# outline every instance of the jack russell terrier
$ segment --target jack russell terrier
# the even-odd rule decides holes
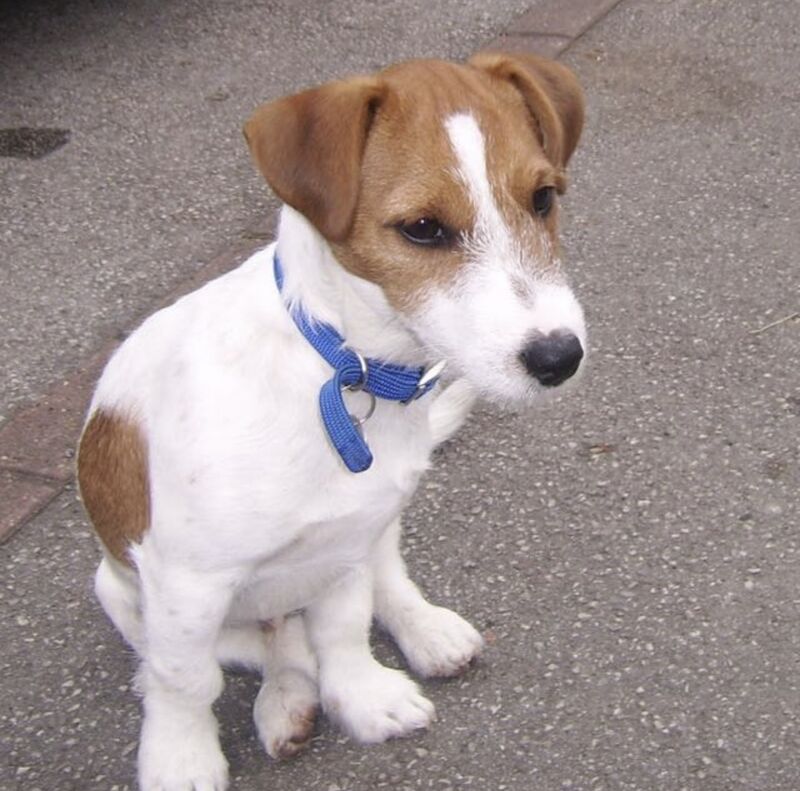
[[[79,491],[105,550],[96,575],[95,590],[108,616],[141,658],[138,680],[144,712],[138,758],[139,784],[146,791],[220,791],[229,781],[212,707],[224,684],[220,664],[237,663],[262,669],[265,679],[254,705],[255,726],[267,752],[274,757],[291,756],[307,745],[318,706],[358,742],[378,742],[428,726],[435,709],[405,673],[379,664],[370,651],[369,632],[373,616],[392,635],[416,675],[448,677],[464,669],[483,647],[480,633],[455,613],[427,602],[409,578],[399,548],[401,512],[415,491],[434,447],[458,429],[477,394],[495,402],[530,403],[557,389],[580,368],[585,346],[584,316],[562,270],[557,233],[558,199],[583,123],[582,93],[571,71],[555,62],[528,55],[478,54],[465,65],[416,60],[279,99],[258,108],[243,130],[254,159],[270,187],[284,201],[277,240],[241,266],[148,318],[123,344],[108,363],[93,397],[78,454]],[[445,362],[452,382],[445,390],[438,380]]]

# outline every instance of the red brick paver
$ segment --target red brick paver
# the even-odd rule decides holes
[[[507,34],[536,34],[555,35],[576,38],[616,6],[621,0],[538,0],[525,13],[515,19],[509,27]]]
[[[621,0],[537,0],[527,11],[512,21],[504,32],[483,47],[485,51],[531,52],[553,58],[561,54],[573,41],[618,4]]]
[[[24,474],[8,470],[0,470],[0,542],[8,537],[43,508],[55,497],[59,494],[63,487],[63,483],[40,480]]]

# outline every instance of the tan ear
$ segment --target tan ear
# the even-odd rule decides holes
[[[262,105],[244,125],[244,134],[254,159],[267,182],[279,198],[306,216],[325,237],[334,241],[341,241],[349,231],[358,198],[361,162],[368,131],[383,90],[381,83],[373,78],[361,77],[332,83]]]
[[[577,145],[583,127],[584,115],[584,103],[582,91],[576,77],[569,69],[557,62],[531,54],[513,54],[485,52],[474,56],[468,63],[499,78],[509,80],[522,95],[532,115],[537,123],[540,139],[548,159],[560,167],[565,167]]]

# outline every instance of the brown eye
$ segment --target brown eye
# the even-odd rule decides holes
[[[434,246],[442,246],[448,244],[452,237],[451,232],[434,218],[424,217],[410,223],[403,223],[398,226],[398,230],[406,239],[415,244]]]
[[[544,218],[548,216],[553,206],[555,194],[555,188],[551,186],[539,188],[533,193],[532,202],[533,212],[538,216]]]

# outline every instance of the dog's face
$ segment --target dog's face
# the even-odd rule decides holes
[[[341,81],[263,106],[244,129],[255,158],[270,185],[283,200],[305,215],[328,241],[345,269],[376,285],[418,341],[492,400],[525,400],[558,386],[578,370],[586,344],[582,311],[564,279],[557,236],[558,196],[565,187],[564,168],[580,136],[584,110],[580,90],[571,72],[558,64],[530,56],[480,55],[464,66],[435,61],[415,61],[395,66],[372,77]]]

